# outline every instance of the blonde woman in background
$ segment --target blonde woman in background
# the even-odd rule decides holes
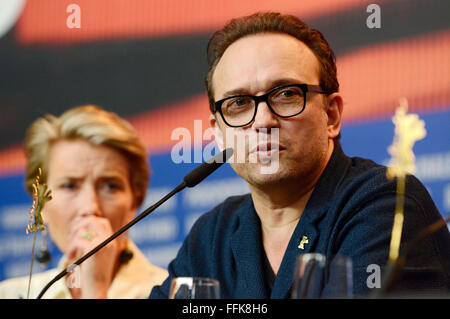
[[[53,199],[46,204],[42,214],[52,239],[64,254],[56,268],[33,276],[29,298],[35,298],[46,284],[63,269],[82,256],[111,235],[134,217],[136,210],[143,201],[148,184],[149,170],[145,149],[137,134],[130,124],[113,113],[104,110],[97,106],[80,106],[67,111],[59,117],[48,115],[35,121],[28,129],[25,142],[25,149],[27,158],[26,177],[27,190],[32,194],[32,185],[39,169],[42,168],[41,183],[47,183],[52,192]],[[168,276],[166,271],[149,263],[145,257],[129,239],[125,233],[103,248],[74,270],[79,272],[58,281],[45,293],[44,298],[147,298],[153,286],[161,283]],[[23,298],[27,296],[28,281],[28,277],[8,279],[0,283],[0,298]]]

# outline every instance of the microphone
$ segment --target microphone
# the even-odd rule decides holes
[[[165,196],[155,204],[148,208],[143,212],[112,235],[94,248],[58,274],[43,288],[37,297],[40,300],[47,290],[57,281],[73,270],[77,266],[78,266],[87,259],[120,235],[152,212],[175,194],[187,187],[194,187],[217,169],[233,155],[233,149],[228,148],[212,157],[212,158],[195,168],[184,177],[183,182],[173,189],[170,193]]]
[[[193,170],[184,177],[184,181],[187,187],[193,187],[200,183],[202,180],[208,176],[225,162],[233,155],[233,148],[229,148],[216,155],[204,163]]]
[[[408,255],[424,241],[424,239],[436,232],[442,228],[447,225],[450,220],[450,215],[440,219],[428,226],[424,229],[417,235],[413,239],[405,248],[404,253],[393,263],[388,263],[385,276],[383,277],[381,288],[373,294],[375,298],[382,298],[393,291],[395,286],[399,281],[402,274],[403,268],[405,266]]]

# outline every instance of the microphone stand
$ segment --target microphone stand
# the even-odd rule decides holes
[[[193,187],[195,186],[229,159],[233,153],[233,149],[225,149],[225,150],[216,155],[193,170],[184,177],[184,181],[176,187],[169,193],[161,199],[155,204],[148,208],[143,212],[112,235],[72,264],[63,270],[50,281],[41,291],[37,297],[37,299],[41,299],[45,292],[57,281],[69,273],[76,267],[123,233],[135,224],[151,213],[174,195],[182,190],[186,187]]]
[[[119,230],[90,251],[62,271],[56,276],[45,286],[37,297],[37,299],[41,299],[45,292],[57,281],[72,271],[75,267],[80,265],[83,262],[101,249],[109,243],[142,219],[148,215],[170,198],[177,193],[182,190],[186,187],[186,182],[183,182],[174,189],[155,204],[148,208],[134,219],[128,223]]]

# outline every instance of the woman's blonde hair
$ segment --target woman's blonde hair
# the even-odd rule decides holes
[[[41,167],[42,171],[41,182],[45,183],[48,175],[47,166],[48,156],[52,145],[59,140],[82,139],[96,145],[108,146],[118,151],[126,157],[130,165],[130,183],[134,196],[134,202],[137,208],[143,202],[148,184],[150,172],[145,147],[131,124],[114,113],[106,111],[99,106],[91,105],[85,105],[73,108],[65,112],[59,117],[47,115],[33,122],[27,131],[25,141],[25,150],[27,161],[25,182],[28,192],[32,193],[33,189],[32,185]]]

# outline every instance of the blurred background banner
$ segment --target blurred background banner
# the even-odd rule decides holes
[[[408,100],[410,112],[417,113],[426,122],[427,137],[415,145],[417,176],[427,187],[442,215],[450,215],[450,2],[431,0],[386,1],[342,0],[301,1],[297,0],[30,0],[1,0],[0,8],[0,280],[28,274],[32,240],[25,232],[32,200],[24,189],[24,173],[25,159],[22,146],[26,128],[38,117],[49,113],[57,115],[72,107],[84,104],[96,104],[116,113],[130,121],[143,139],[148,149],[152,175],[146,201],[139,211],[152,204],[178,184],[186,173],[196,166],[212,139],[203,133],[208,127],[209,110],[204,81],[207,70],[206,45],[211,34],[232,18],[260,11],[277,11],[295,15],[322,32],[336,53],[338,74],[345,105],[341,144],[348,155],[370,158],[385,165],[389,157],[387,150],[393,139],[394,127],[391,118],[402,96]],[[165,267],[174,256],[196,218],[229,196],[248,192],[248,187],[227,164],[194,189],[186,189],[130,230],[130,236],[153,263]],[[170,153],[181,143],[190,144],[189,163],[176,163]],[[54,257],[49,267],[54,267],[60,254],[53,243],[48,243]],[[370,4],[377,4],[379,21],[374,20],[377,13]],[[194,137],[203,137],[202,143],[194,143]],[[45,270],[35,264],[35,272]]]

